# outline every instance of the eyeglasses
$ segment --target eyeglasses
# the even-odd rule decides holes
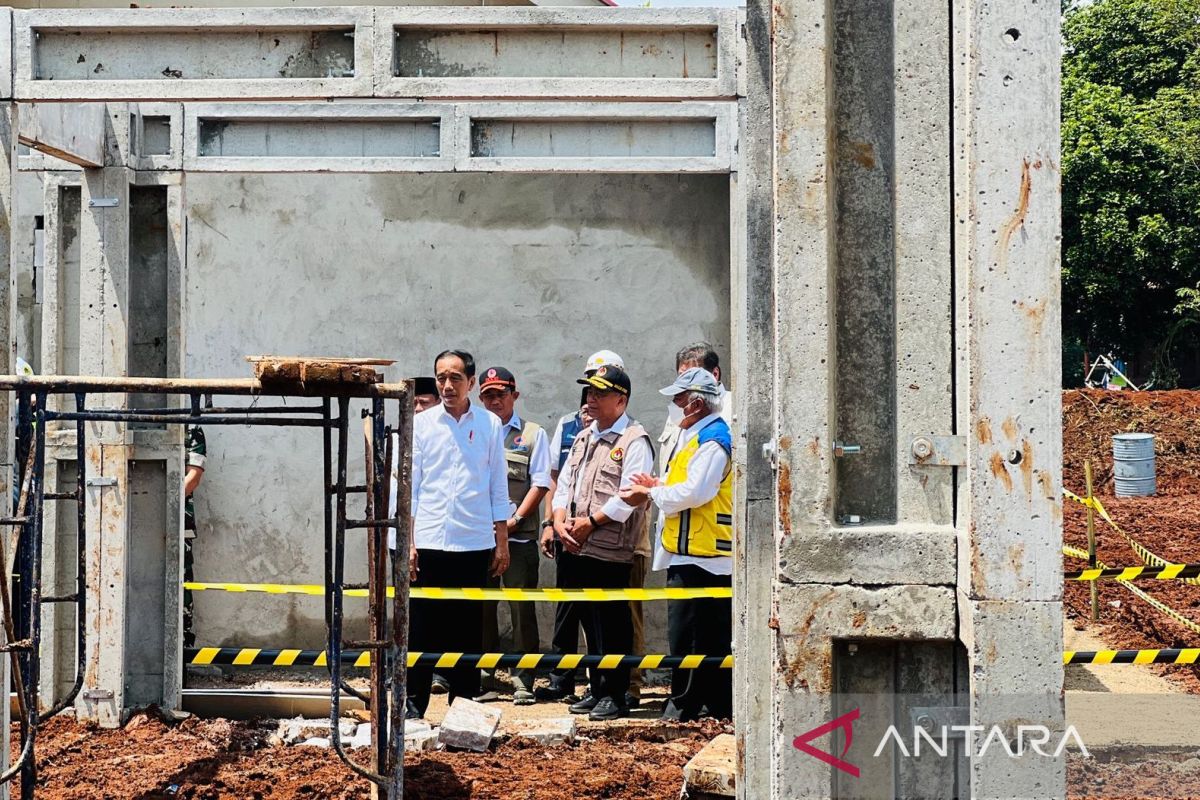
[[[617,393],[613,390],[601,389],[593,387],[589,387],[586,391],[589,398],[604,399]]]

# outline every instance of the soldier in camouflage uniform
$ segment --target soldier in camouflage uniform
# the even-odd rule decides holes
[[[193,494],[200,483],[204,474],[206,459],[206,443],[204,433],[199,426],[188,426],[186,436],[186,455],[184,485],[185,496],[184,519],[184,582],[194,582],[193,565],[193,543],[196,533],[196,523]],[[183,625],[184,647],[192,647],[196,644],[193,624],[193,598],[192,591],[185,588],[183,596]]]

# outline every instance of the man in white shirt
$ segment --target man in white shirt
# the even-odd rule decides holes
[[[480,383],[480,402],[501,420],[503,433],[511,514],[506,523],[511,561],[502,581],[504,588],[537,588],[539,564],[538,541],[540,530],[540,505],[551,484],[549,447],[545,430],[534,422],[521,419],[515,410],[515,402],[520,396],[514,375],[506,367],[491,367],[483,371]],[[540,652],[536,607],[531,602],[509,601],[515,651],[525,654]],[[484,652],[498,652],[500,641],[497,618],[498,602],[484,601]],[[513,670],[513,700],[516,705],[533,704],[534,669]],[[499,699],[493,669],[481,676],[484,693],[475,699],[482,702]],[[497,576],[488,581],[490,586],[500,587],[501,579]]]
[[[593,422],[577,436],[561,471],[552,504],[553,527],[543,530],[542,549],[548,557],[557,558],[557,586],[561,588],[626,588],[645,510],[630,505],[619,498],[619,490],[630,485],[634,474],[650,471],[653,464],[652,444],[644,429],[625,414],[631,391],[631,381],[622,368],[603,365],[592,374],[578,382],[587,386],[587,408]],[[628,602],[615,601],[578,604],[589,654],[630,654],[633,632]],[[569,708],[572,713],[587,713],[592,720],[614,719],[629,714],[625,698],[631,671],[627,668],[590,670],[591,692]],[[563,652],[555,643],[554,652]]]
[[[712,374],[700,366],[682,371],[672,385],[662,390],[680,411],[679,428],[663,482],[646,473],[633,476],[632,485],[620,493],[622,499],[637,506],[652,500],[660,508],[655,569],[668,568],[668,588],[731,587],[733,534],[732,507],[731,432],[720,413],[720,386]],[[730,653],[732,633],[732,604],[730,599],[701,598],[668,603],[670,654],[722,656]],[[705,709],[710,716],[721,718],[732,716],[731,672],[714,666],[691,670],[673,670],[671,696],[662,718],[685,721],[697,719]]]
[[[412,544],[410,550],[410,576],[415,587],[485,587],[489,575],[502,575],[509,566],[508,526],[510,511],[503,428],[495,414],[470,404],[470,393],[475,384],[475,362],[470,354],[460,350],[447,350],[435,358],[435,377],[442,404],[413,417],[412,443]],[[409,650],[425,652],[481,652],[483,613],[479,602],[412,599],[410,603]],[[417,712],[423,716],[428,705],[433,669],[421,666],[408,671],[408,692]],[[479,694],[479,670],[472,665],[449,670],[450,701],[459,696],[473,698]]]

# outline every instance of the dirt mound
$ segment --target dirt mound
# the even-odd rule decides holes
[[[351,774],[332,751],[311,747],[269,747],[264,740],[276,724],[191,718],[174,725],[151,711],[135,715],[123,729],[106,730],[61,716],[50,721],[39,733],[37,744],[39,798],[54,800],[70,798],[368,798],[369,784]],[[571,800],[578,798],[607,798],[611,800],[657,800],[680,796],[683,765],[713,737],[730,727],[711,722],[675,727],[669,733],[652,729],[640,734],[630,731],[557,747],[545,747],[523,739],[511,739],[482,754],[451,752],[409,753],[405,760],[405,797],[411,800]],[[13,727],[13,753],[19,752],[17,726]],[[19,787],[14,787],[13,798],[20,797]]]
[[[1112,494],[1112,436],[1117,433],[1140,432],[1155,434],[1157,489],[1159,495],[1181,495],[1200,494],[1200,392],[1179,390],[1138,392],[1094,390],[1072,390],[1063,392],[1063,439],[1064,483],[1068,489],[1082,494],[1084,487],[1084,461],[1092,460],[1097,494]]]
[[[1117,523],[1141,544],[1162,558],[1173,562],[1200,563],[1200,496],[1178,497],[1125,498],[1101,497],[1101,501]],[[1195,647],[1200,640],[1200,635],[1155,609],[1114,581],[1103,581],[1099,583],[1101,637],[1113,647],[1123,649],[1145,649]],[[1138,580],[1135,585],[1151,596],[1165,603],[1191,620],[1200,622],[1200,587],[1178,581]],[[1098,559],[1110,566],[1135,566],[1141,563],[1137,555],[1120,535],[1097,516],[1096,523]],[[1067,581],[1064,594],[1064,606],[1078,629],[1085,629],[1090,615],[1090,591],[1086,582]],[[1064,500],[1064,543],[1086,551],[1086,509],[1078,503]],[[1200,667],[1179,665],[1147,667],[1167,676],[1190,692],[1200,693]],[[1067,570],[1083,568],[1087,564],[1080,559],[1064,558]]]

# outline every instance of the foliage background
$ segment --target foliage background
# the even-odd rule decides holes
[[[1062,97],[1063,285],[1064,383],[1079,386],[1083,350],[1093,356],[1109,351],[1129,361],[1136,380],[1154,379],[1156,388],[1200,383],[1200,104],[1200,0],[1097,0],[1064,4]]]

